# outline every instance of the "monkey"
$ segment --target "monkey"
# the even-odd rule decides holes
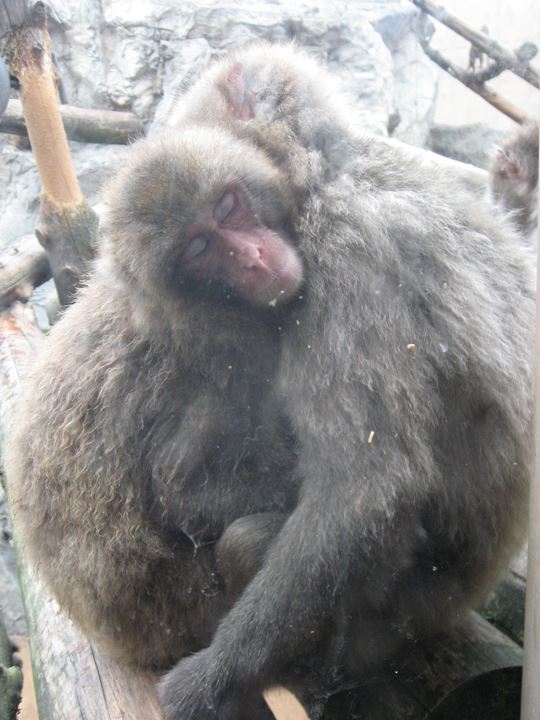
[[[297,503],[268,545],[256,574],[245,587],[219,625],[208,647],[180,661],[159,683],[159,694],[166,720],[233,720],[242,716],[245,697],[278,683],[297,688],[345,671],[362,678],[389,663],[409,640],[428,638],[450,627],[480,600],[524,538],[531,459],[532,354],[534,315],[534,268],[511,226],[450,175],[426,163],[415,163],[398,145],[391,147],[355,129],[354,115],[323,68],[295,47],[256,46],[214,65],[188,92],[169,119],[168,132],[183,137],[190,126],[232,133],[231,144],[248,145],[265,155],[288,187],[290,242],[302,265],[301,295],[293,293],[285,304],[278,382],[298,447],[297,472],[301,485]],[[230,546],[242,547],[241,527]],[[248,156],[238,183],[250,173]],[[208,162],[209,152],[201,152],[201,164]]]
[[[538,173],[539,151],[539,129],[537,121],[528,121],[509,137],[497,149],[489,171],[489,182],[491,195],[495,203],[510,214],[521,235],[536,245],[536,234],[538,223]]]
[[[477,71],[476,70],[476,66],[478,65],[479,69],[483,69],[485,65],[486,61],[486,53],[476,46],[471,43],[469,53],[468,69],[473,72]],[[488,26],[484,25],[481,27],[481,31],[484,35],[489,36],[489,31]]]
[[[296,504],[295,447],[274,376],[279,365],[281,309],[301,285],[301,264],[288,239],[287,212],[290,201],[282,177],[262,153],[220,131],[194,128],[179,139],[153,137],[134,146],[129,162],[108,189],[108,226],[101,234],[97,259],[85,287],[52,330],[23,391],[7,443],[6,466],[16,526],[26,553],[67,613],[88,636],[119,661],[150,667],[169,667],[182,656],[208,645],[218,620],[230,605],[241,575],[232,576],[231,539],[236,536],[239,518],[263,516],[259,538],[271,522],[277,530]],[[260,563],[266,547],[256,541],[242,561],[248,579]],[[204,169],[199,157],[209,152]]]

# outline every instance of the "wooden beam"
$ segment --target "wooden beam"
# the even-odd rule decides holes
[[[80,108],[68,105],[60,105],[60,113],[67,136],[71,141],[106,144],[127,144],[143,134],[142,124],[133,113],[112,111],[113,110],[97,110]],[[0,132],[22,136],[28,136],[21,103],[19,100],[14,99],[9,101],[4,114],[0,119]]]
[[[83,197],[73,168],[67,139],[60,114],[47,23],[46,7],[43,2],[36,2],[29,13],[26,24],[12,31],[7,40],[7,56],[11,71],[19,80],[21,103],[42,186],[40,223],[36,235],[47,251],[59,298],[63,305],[73,300],[94,252],[94,243],[97,236],[97,218]]]
[[[277,720],[310,720],[304,708],[296,697],[292,693],[285,689],[280,687],[276,687],[269,690],[264,693],[265,700]]]
[[[0,256],[0,307],[4,307],[16,300],[27,301],[37,286],[45,282],[51,278],[51,271],[47,254],[34,235],[26,235],[14,246]]]
[[[39,720],[39,715],[35,693],[35,688],[33,678],[30,649],[27,636],[9,636],[15,647],[14,654],[14,658],[21,666],[23,678],[23,689],[17,720]]]
[[[411,0],[417,7],[430,15],[446,26],[454,31],[473,44],[495,60],[503,64],[514,73],[535,87],[540,88],[540,78],[537,72],[527,62],[523,62],[513,51],[506,48],[498,43],[489,36],[470,27],[459,18],[431,0]]]

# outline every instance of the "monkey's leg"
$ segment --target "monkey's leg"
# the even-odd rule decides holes
[[[232,602],[236,600],[261,567],[268,548],[280,531],[287,518],[285,513],[258,513],[240,518],[229,525],[225,531],[216,548],[216,553],[218,569],[225,586],[227,598]]]
[[[232,605],[261,567],[268,548],[282,528],[287,516],[281,513],[259,513],[240,518],[228,526],[216,547],[216,556],[219,573],[224,584],[227,600]],[[257,690],[247,689],[227,699],[219,711],[219,718],[230,718],[230,720],[276,720],[264,699],[262,693]]]

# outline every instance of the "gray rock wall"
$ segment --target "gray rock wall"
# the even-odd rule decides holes
[[[436,92],[436,73],[419,48],[413,30],[416,11],[408,0],[359,0],[354,3],[340,0],[330,3],[289,0],[266,2],[231,0],[224,4],[215,0],[188,1],[164,0],[52,0],[50,32],[70,105],[134,111],[148,124],[156,113],[166,113],[170,101],[205,68],[209,61],[235,48],[260,39],[278,42],[293,40],[306,47],[328,64],[357,105],[360,123],[369,131],[386,134],[389,122],[401,118],[394,136],[421,146],[425,141],[434,108]],[[39,182],[31,152],[19,150],[0,138],[0,244],[9,244],[25,233],[33,231],[38,210]],[[123,160],[127,148],[115,146],[83,146],[72,142],[75,169],[90,203],[97,203],[102,182]]]

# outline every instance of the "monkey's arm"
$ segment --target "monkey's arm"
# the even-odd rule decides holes
[[[525,482],[526,470],[509,401],[499,394],[507,376],[496,368],[497,356],[482,353],[493,337],[503,337],[500,328],[488,324],[511,308],[493,306],[493,293],[477,293],[470,307],[465,307],[463,283],[450,268],[439,277],[434,267],[426,274],[430,259],[412,257],[410,278],[404,268],[398,279],[381,269],[350,263],[333,271],[343,284],[333,289],[330,275],[317,298],[314,284],[307,309],[292,317],[283,364],[289,403],[301,449],[299,472],[303,480],[300,502],[278,536],[261,570],[222,623],[209,649],[181,663],[162,681],[161,698],[171,720],[233,720],[248,688],[259,690],[292,675],[290,668],[307,661],[315,645],[334,633],[343,606],[368,617],[386,602],[399,604],[400,581],[428,546],[426,575],[433,574],[429,558],[433,539],[427,538],[422,516],[433,501],[432,527],[450,536],[441,543],[449,547],[452,531],[464,538],[475,576],[481,558],[488,567],[500,550],[493,541],[506,535],[505,523]],[[365,640],[366,624],[349,627],[363,662],[373,666],[374,643]],[[413,584],[411,592],[413,606],[426,607],[425,596]],[[452,576],[457,594],[454,607],[460,607],[460,574]],[[446,584],[444,599],[430,610],[436,617],[450,593]],[[418,289],[424,274],[428,277],[423,298]],[[511,347],[524,345],[516,330]],[[369,578],[376,576],[375,594]],[[453,307],[462,309],[455,319]]]
[[[414,474],[403,437],[390,418],[391,397],[396,404],[402,384],[381,388],[382,396],[366,382],[359,381],[363,368],[377,386],[393,373],[390,365],[402,362],[403,335],[407,335],[408,323],[396,315],[393,325],[398,334],[395,355],[381,352],[382,338],[365,336],[362,368],[354,358],[359,356],[351,345],[351,358],[340,357],[339,366],[324,366],[332,354],[327,347],[295,364],[296,347],[292,350],[295,377],[291,379],[291,407],[295,409],[297,430],[302,443],[299,472],[304,479],[300,502],[278,536],[262,568],[221,625],[209,649],[181,663],[162,683],[161,696],[168,718],[232,720],[248,688],[259,690],[279,681],[292,661],[305,660],[331,627],[333,616],[354,570],[359,578],[378,562],[407,489],[407,482]],[[416,539],[414,521],[401,528],[400,553],[381,566],[382,585],[409,563]],[[418,436],[423,415],[413,408],[407,421],[408,437]],[[331,318],[324,342],[335,348],[342,323]],[[350,386],[340,380],[347,369],[353,373]],[[387,303],[385,328],[389,328],[391,303]],[[311,389],[314,376],[323,381]],[[386,364],[384,375],[376,371]]]
[[[342,596],[344,585],[350,577],[351,563],[359,563],[359,558],[353,558],[349,547],[360,548],[367,554],[372,543],[369,533],[377,534],[378,525],[391,524],[368,506],[377,507],[379,494],[375,487],[354,492],[352,487],[335,488],[335,482],[312,475],[301,503],[285,524],[260,571],[223,622],[208,649],[182,663],[166,677],[161,686],[161,696],[167,718],[232,720],[236,715],[235,700],[241,702],[248,689],[260,690],[278,682],[291,662],[301,658],[305,660],[331,626],[331,617]],[[398,563],[410,561],[410,555],[406,551],[386,570],[387,579],[399,571]],[[384,462],[363,466],[375,479],[383,470]],[[402,537],[402,545],[407,544],[408,538]],[[208,704],[215,706],[208,711]]]

